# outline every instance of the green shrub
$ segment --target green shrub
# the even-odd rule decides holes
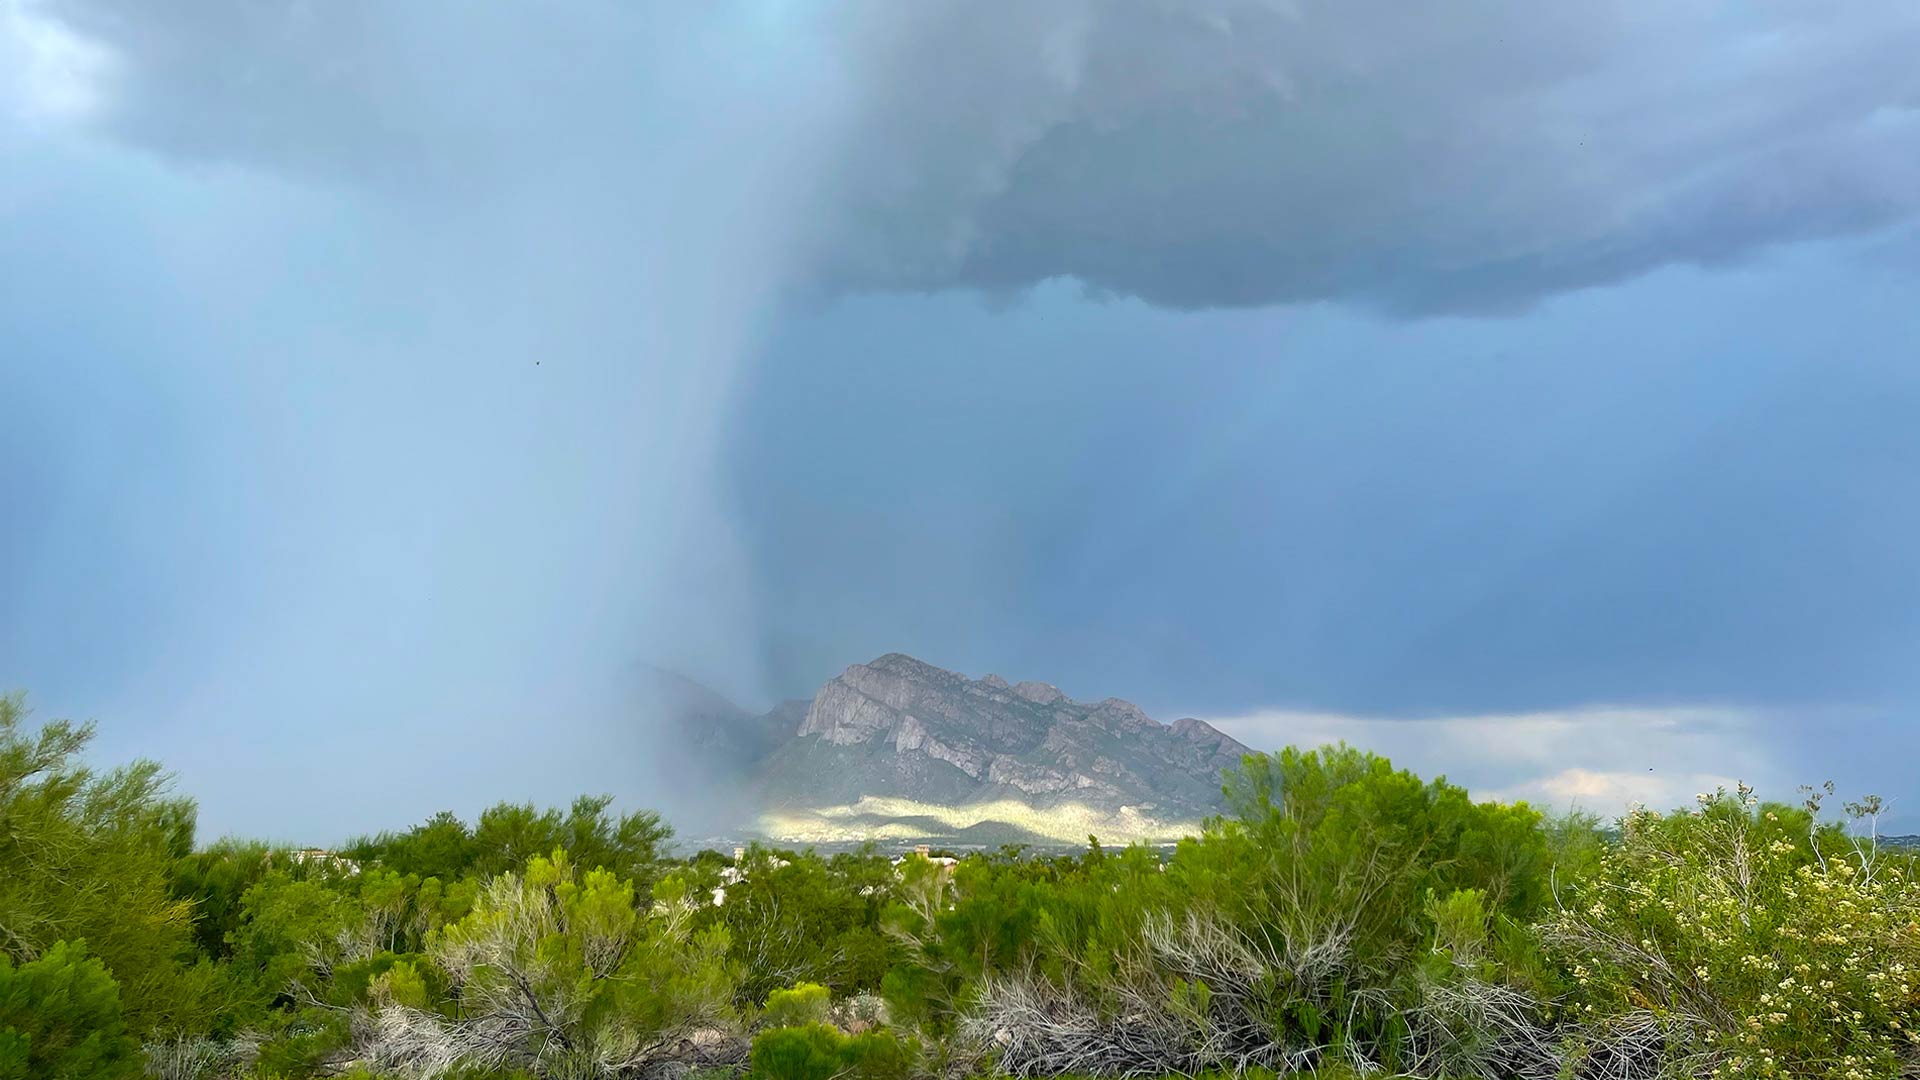
[[[753,1041],[750,1059],[750,1076],[755,1080],[903,1080],[910,1075],[919,1050],[916,1044],[883,1030],[847,1035],[824,1023],[801,1026],[776,1028],[763,1032]]]
[[[381,952],[365,960],[339,966],[334,971],[329,996],[336,1006],[376,1004],[397,1004],[420,1010],[438,1009],[447,1003],[450,993],[447,977],[425,956]]]
[[[695,905],[682,880],[669,876],[655,885],[653,903],[639,907],[634,884],[603,868],[579,873],[560,850],[551,859],[534,857],[521,874],[503,873],[490,881],[466,917],[435,932],[429,946],[433,969],[445,973],[460,1015],[435,1027],[446,1053],[456,1060],[499,1050],[496,1032],[502,1025],[524,1027],[514,1061],[542,1074],[572,1068],[609,1073],[671,1063],[675,1049],[700,1034],[731,1029],[737,1020],[731,1008],[733,974],[726,961],[727,938],[724,927],[693,928]]]
[[[802,981],[821,984],[841,998],[877,988],[898,953],[895,944],[880,928],[881,914],[891,901],[896,879],[890,861],[874,852],[839,853],[828,859],[811,852],[777,852],[755,847],[745,856],[744,876],[721,881],[721,870],[732,861],[703,859],[690,869],[687,879],[706,893],[724,884],[724,903],[705,905],[698,915],[699,926],[723,925],[729,933],[729,955],[739,972],[736,1002],[742,1009],[760,1005],[775,990]]]
[[[1507,956],[1524,956],[1531,947],[1523,925],[1542,910],[1553,853],[1537,813],[1526,806],[1473,802],[1464,788],[1394,769],[1386,758],[1344,746],[1248,757],[1225,781],[1233,816],[1214,820],[1166,861],[1144,847],[1109,854],[1094,846],[1082,859],[1011,863],[969,859],[951,877],[909,870],[892,917],[908,953],[884,986],[899,1015],[951,1030],[1016,1074],[1053,1074],[1093,1058],[1128,1073],[1191,1072],[1232,1064],[1291,1068],[1339,1058],[1395,1070],[1419,1052],[1409,1018],[1420,1016],[1434,978],[1497,977]]]
[[[828,1023],[831,1006],[831,997],[829,989],[816,983],[802,982],[789,989],[775,990],[769,994],[762,1016],[763,1025],[770,1028],[801,1027]]]
[[[175,860],[191,851],[194,822],[192,802],[167,796],[168,778],[156,763],[145,761],[102,773],[83,761],[94,728],[55,720],[29,733],[24,698],[0,693],[0,869],[0,948],[17,963],[49,953],[57,941],[84,941],[118,984],[120,1005],[127,1027],[136,1037],[205,1023],[207,975],[179,961],[192,950],[192,904],[170,894],[169,870]]]
[[[343,1014],[317,1009],[304,1009],[292,1014],[277,1014],[271,1018],[270,1027],[259,1047],[254,1068],[263,1077],[310,1077],[329,1071],[332,1063],[343,1055],[351,1034],[347,1017]]]
[[[118,986],[98,959],[88,958],[81,943],[58,942],[42,956],[17,967],[0,954],[0,1080],[114,1080],[140,1076],[143,1059],[138,1041],[127,1033],[121,1010]]]

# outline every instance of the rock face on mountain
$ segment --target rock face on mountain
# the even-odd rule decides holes
[[[1199,719],[1160,724],[1126,701],[1079,702],[1041,681],[1011,683],[993,674],[976,681],[898,653],[850,667],[822,687],[811,701],[787,701],[758,716],[677,675],[654,673],[646,698],[669,717],[668,759],[660,761],[663,793],[704,793],[706,808],[741,810],[727,795],[737,793],[751,804],[755,830],[775,838],[807,842],[915,837],[1001,841],[1083,841],[1090,831],[1113,841],[1173,836],[1222,809],[1222,771],[1237,765],[1247,748]]]
[[[1036,682],[1009,683],[994,675],[975,681],[898,653],[853,665],[816,694],[794,736],[768,756],[758,772],[758,787],[769,808],[810,808],[904,803],[949,808],[1003,804],[1029,808],[1037,816],[1068,807],[1080,820],[1120,822],[1119,833],[1150,833],[1155,823],[1191,823],[1221,809],[1221,772],[1236,764],[1248,748],[1201,721],[1187,718],[1165,726],[1119,698],[1089,703],[1073,701],[1052,685]]]

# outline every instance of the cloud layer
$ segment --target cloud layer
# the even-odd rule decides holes
[[[1013,290],[1056,276],[1178,308],[1335,300],[1403,313],[1512,311],[1558,291],[1620,280],[1664,264],[1736,261],[1774,243],[1867,229],[1913,217],[1920,198],[1920,10],[1896,0],[1830,6],[1658,4],[1612,0],[1570,6],[1505,0],[1461,6],[1318,0],[1103,3],[1087,1],[993,9],[962,3],[864,6],[847,34],[863,115],[837,177],[847,197],[820,240],[828,279],[844,287]]]
[[[1761,787],[1770,798],[1789,799],[1793,789],[1759,738],[1773,720],[1762,710],[1724,706],[1593,706],[1558,711],[1405,719],[1276,710],[1211,720],[1216,726],[1257,749],[1318,746],[1341,741],[1380,752],[1423,775],[1445,775],[1471,789],[1476,797],[1529,802],[1561,810],[1576,808],[1612,818],[1635,803],[1661,810],[1690,803],[1695,794],[1745,783]]]
[[[71,104],[94,93],[76,74],[94,49],[112,56],[105,123],[131,142],[203,160],[236,160],[453,199],[595,161],[608,144],[641,143],[665,115],[692,117],[739,144],[722,157],[643,154],[652,199],[749,177],[790,188],[809,263],[791,284],[813,290],[1020,290],[1055,277],[1183,309],[1337,300],[1400,314],[1513,312],[1557,292],[1621,280],[1670,263],[1724,264],[1783,242],[1865,231],[1912,219],[1920,207],[1920,12],[1899,0],[1868,0],[1839,7],[1677,5],[1611,0],[1569,7],[1497,0],[1465,8],[1371,0],[1154,0],[1017,5],[867,3],[812,10],[593,5],[566,18],[465,5],[129,3],[124,0],[49,0],[28,23],[45,47],[27,74],[44,101]],[[796,113],[777,128],[829,151],[819,180],[749,146],[772,132],[745,113],[776,100]]]

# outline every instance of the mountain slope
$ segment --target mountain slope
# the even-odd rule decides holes
[[[809,702],[785,701],[764,715],[740,707],[708,687],[677,673],[657,668],[643,668],[634,679],[633,696],[641,708],[654,719],[662,749],[673,753],[677,767],[692,768],[710,775],[746,777],[773,751],[790,739]]]
[[[1221,808],[1221,771],[1238,763],[1247,748],[1198,719],[1162,725],[1126,701],[1076,702],[1043,682],[1009,683],[993,675],[976,681],[898,653],[849,668],[820,689],[793,735],[759,762],[754,785],[763,803],[762,828],[774,835],[803,840],[849,839],[877,835],[999,835],[1014,839],[1083,839],[1090,830],[1115,840],[1177,834]]]

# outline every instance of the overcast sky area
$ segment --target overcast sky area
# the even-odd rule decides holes
[[[659,780],[643,668],[669,668],[761,708],[886,651],[1211,720],[1259,749],[1343,737],[1490,794],[1616,811],[1746,779],[1779,798],[1822,778],[1893,798],[1893,828],[1920,829],[1920,138],[1920,9],[1905,0],[1841,4],[1218,2],[493,5],[0,0],[0,689],[26,690],[37,716],[97,720],[101,761],[156,756],[201,803],[203,829],[317,842],[509,798],[558,801],[588,790],[647,806]]]

